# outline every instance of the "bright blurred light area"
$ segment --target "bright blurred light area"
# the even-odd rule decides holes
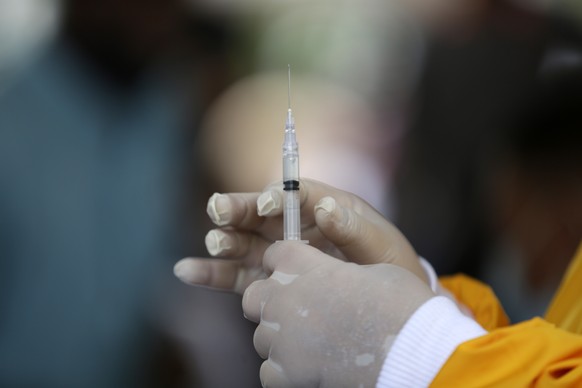
[[[294,1],[269,1],[259,0],[243,2],[223,0],[219,1],[194,2],[195,6],[210,12],[218,12],[238,17],[237,21],[248,34],[249,52],[240,52],[241,56],[251,55],[252,71],[274,71],[286,68],[287,64],[291,63],[295,72],[312,73],[336,83],[343,84],[367,97],[375,97],[378,92],[397,85],[404,90],[418,70],[422,41],[418,29],[398,1],[363,0],[359,1],[346,0]]]
[[[53,38],[58,29],[60,4],[59,0],[0,0],[0,87],[11,72],[15,71],[34,56],[37,52],[41,48]]]
[[[295,115],[300,153],[301,170],[306,176],[358,194],[380,209],[385,209],[386,174],[382,167],[385,161],[383,155],[388,146],[388,140],[377,121],[377,117],[362,97],[350,90],[309,75],[295,74],[292,78],[292,105]],[[287,72],[270,72],[248,77],[235,85],[220,98],[209,112],[203,126],[201,142],[204,155],[212,175],[224,179],[223,184],[239,191],[254,191],[282,178],[281,150],[287,101]]]

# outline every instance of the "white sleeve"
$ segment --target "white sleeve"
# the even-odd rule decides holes
[[[395,339],[383,365],[375,388],[402,387],[425,387],[429,385],[450,356],[459,344],[483,335],[487,333],[477,322],[463,314],[453,301],[443,296],[437,296],[428,300],[411,316]]]

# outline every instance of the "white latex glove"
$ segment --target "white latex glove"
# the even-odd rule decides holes
[[[259,323],[254,336],[254,345],[260,356],[267,359],[262,365],[260,372],[263,387],[374,387],[387,354],[397,334],[417,308],[434,295],[426,285],[410,272],[394,265],[384,264],[361,266],[337,260],[310,246],[296,242],[277,242],[266,251],[263,262],[265,271],[270,277],[265,280],[256,281],[247,288],[243,298],[243,309],[248,319]]]
[[[261,263],[264,252],[273,242],[282,239],[283,186],[281,182],[270,184],[262,193],[244,193],[214,194],[208,201],[207,211],[212,221],[220,227],[207,233],[205,240],[210,255],[228,259],[186,258],[177,263],[173,271],[181,280],[189,284],[242,293],[251,282],[265,277]],[[360,264],[390,263],[406,268],[426,282],[428,281],[415,251],[403,235],[367,202],[355,195],[313,180],[303,179],[301,183],[301,210],[302,238],[308,240],[311,245],[338,258]]]

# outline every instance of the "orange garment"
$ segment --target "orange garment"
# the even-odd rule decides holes
[[[491,333],[460,345],[447,361],[432,383],[434,387],[582,387],[582,244],[567,271],[546,315],[545,320],[538,318],[507,327],[507,320],[501,306],[489,288],[483,284],[462,275],[442,279],[441,284],[455,295],[458,300],[470,308],[478,322]]]

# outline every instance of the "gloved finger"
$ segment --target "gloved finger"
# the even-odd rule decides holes
[[[281,388],[292,387],[289,381],[286,377],[281,366],[270,358],[269,358],[263,362],[260,369],[260,379],[262,387],[267,388]]]
[[[248,268],[241,266],[240,261],[197,258],[186,258],[179,261],[174,267],[174,274],[183,282],[190,285],[206,287],[223,291],[230,291],[242,294],[248,285],[257,280],[258,280],[266,277],[260,267]]]
[[[389,263],[398,265],[411,271],[423,280],[428,283],[425,271],[421,267],[418,256],[406,238],[401,234],[399,230],[383,218],[378,218],[382,223],[374,222],[349,207],[344,207],[331,197],[323,197],[315,206],[316,224],[324,236],[336,245],[347,259],[358,264],[368,264]]]
[[[249,285],[244,292],[242,300],[242,306],[244,315],[248,320],[259,323],[262,318],[263,310],[267,303],[272,292],[272,289],[275,284],[269,279],[255,281]]]
[[[368,264],[384,262],[388,262],[393,256],[392,248],[390,242],[386,241],[387,235],[386,230],[371,222],[354,211],[351,208],[340,206],[334,198],[328,196],[321,199],[315,206],[315,215],[316,223],[322,233],[340,249],[347,258],[359,264]]]
[[[274,281],[283,284],[288,281],[280,278],[292,279],[293,275],[299,275],[313,268],[326,262],[330,257],[312,246],[296,241],[278,241],[270,246],[265,252],[263,259],[263,268],[266,274]],[[273,278],[275,272],[282,274]]]
[[[253,340],[253,344],[257,353],[258,353],[261,358],[266,359],[269,355],[271,347],[273,340],[278,334],[280,330],[280,325],[277,323],[269,321],[262,319],[260,323],[257,327],[254,333]]]
[[[185,283],[192,285],[211,287],[229,290],[233,288],[235,283],[236,277],[238,276],[239,264],[233,261],[204,259],[202,258],[184,258],[174,265],[174,274]]]
[[[328,244],[322,237],[321,233],[315,224],[314,211],[313,213],[314,206],[320,198],[326,195],[333,195],[343,200],[346,204],[350,204],[356,208],[360,208],[359,203],[362,202],[357,196],[317,181],[309,179],[302,179],[300,183],[301,222],[302,232],[302,237],[310,242],[312,245],[325,250],[329,249]],[[281,239],[282,231],[282,221],[275,224],[268,221],[269,219],[275,221],[277,216],[281,216],[284,209],[284,196],[283,183],[280,181],[268,184],[257,199],[257,211],[260,216],[265,216],[268,220],[259,228],[274,240]]]
[[[360,208],[365,202],[355,195],[350,193],[333,187],[318,181],[310,179],[302,178],[300,182],[300,196],[302,223],[304,225],[310,225],[315,221],[313,211],[314,207],[320,199],[326,196],[333,196],[345,206],[351,206],[355,208]],[[283,213],[284,196],[283,183],[280,181],[268,184],[258,198],[257,203],[258,213],[262,216],[272,217]]]
[[[282,180],[268,184],[263,190],[257,200],[257,204],[258,214],[265,216],[274,216],[283,214],[284,202],[284,193]],[[300,181],[300,201],[302,209],[307,209],[306,217],[312,210],[314,205],[322,196],[336,194],[340,192],[338,189],[315,180],[303,178]]]
[[[244,257],[250,255],[254,255],[258,257],[262,257],[270,242],[256,234],[247,232],[238,231],[233,229],[223,228],[210,230],[205,237],[205,244],[208,251],[212,256],[224,257],[228,256],[235,257]]]
[[[261,216],[257,212],[257,199],[260,193],[235,193],[223,194],[215,193],[209,198],[207,206],[207,212],[211,220],[218,226],[229,226],[241,230],[252,231],[266,239],[273,241],[281,238],[282,234],[282,223],[274,219],[267,219]]]
[[[232,226],[243,229],[250,230],[256,229],[264,222],[264,218],[257,215],[257,199],[260,193],[232,193],[226,194],[214,193],[209,199],[207,205],[207,214],[214,223],[219,226]]]

